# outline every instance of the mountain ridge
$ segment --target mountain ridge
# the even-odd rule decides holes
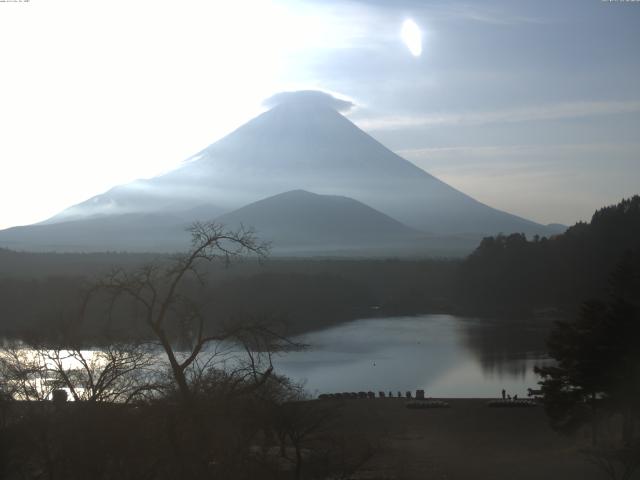
[[[297,101],[295,92],[282,101],[188,159],[177,169],[156,177],[120,185],[69,208],[40,224],[57,224],[71,220],[79,221],[114,218],[121,214],[174,215],[207,203],[220,216],[271,196],[296,190],[305,190],[321,195],[332,195],[350,198],[408,227],[432,235],[469,235],[479,238],[491,234],[517,232],[542,235],[555,233],[554,229],[490,207],[455,189],[390,150],[336,111],[332,103],[308,92]],[[0,244],[6,236],[6,232],[0,232]]]

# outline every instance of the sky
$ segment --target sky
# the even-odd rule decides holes
[[[488,1],[309,1],[233,0],[129,1],[21,0],[0,3],[0,228],[37,222],[118,184],[162,174],[263,111],[263,101],[278,92],[317,88],[351,101],[357,106],[347,114],[352,121],[401,156],[485,204],[540,222],[572,224],[589,218],[595,209],[640,192],[640,2],[588,0]]]

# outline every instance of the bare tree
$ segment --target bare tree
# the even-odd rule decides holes
[[[29,348],[19,344],[11,344],[0,350],[0,375],[7,397],[27,401],[40,401],[47,400],[55,389],[60,388],[51,377],[46,356],[43,352]]]
[[[46,415],[42,418],[34,414],[32,423],[41,425],[43,434],[29,437],[27,443],[42,442],[42,448],[29,457],[34,465],[51,472],[73,464],[68,462],[58,434],[69,429],[63,425],[69,419],[83,418],[76,426],[88,436],[99,422],[109,425],[111,419],[125,419],[131,426],[127,437],[136,438],[148,456],[139,461],[112,447],[101,454],[92,450],[93,460],[85,462],[87,468],[116,468],[121,461],[138,465],[142,471],[166,471],[166,478],[235,478],[249,468],[258,468],[251,450],[274,421],[269,406],[289,399],[290,382],[274,374],[273,352],[299,347],[278,333],[265,318],[242,318],[226,325],[211,317],[206,291],[205,265],[217,259],[225,263],[248,253],[261,259],[266,253],[266,245],[258,243],[251,231],[243,229],[231,232],[216,224],[194,224],[191,230],[193,241],[188,252],[131,270],[116,269],[92,284],[86,293],[81,320],[105,299],[110,320],[130,320],[143,328],[152,341],[147,344],[136,342],[106,346],[94,351],[85,349],[81,326],[70,322],[63,341],[64,349],[46,348],[16,350],[11,353],[16,361],[1,364],[11,370],[12,378],[25,379],[19,386],[32,399],[46,399],[55,388],[63,388],[83,404],[81,408],[33,409]],[[149,403],[143,408],[103,408],[99,402],[125,403],[147,392],[162,388],[166,401]],[[78,453],[87,450],[92,442],[78,446]],[[169,377],[163,382],[156,382],[156,373]],[[19,426],[26,432],[32,432],[26,423]],[[73,434],[68,434],[65,441],[74,442]],[[38,388],[39,384],[47,385],[47,391]],[[115,317],[130,312],[132,317]],[[172,402],[174,392],[179,402]]]
[[[301,401],[282,403],[276,412],[276,426],[281,443],[281,453],[285,453],[284,442],[288,438],[294,450],[295,455],[294,466],[294,477],[296,480],[301,479],[303,463],[305,442],[311,437],[318,434],[321,429],[327,428],[329,421],[335,417],[335,408],[328,408],[324,406],[320,406],[314,402]]]
[[[48,364],[48,368],[55,380],[57,385],[68,390],[75,401],[128,403],[161,389],[156,379],[155,358],[150,350],[139,344],[108,345],[96,350],[84,350],[79,348],[65,349],[43,350]]]
[[[77,347],[57,348],[44,346],[14,345],[3,348],[0,352],[0,373],[7,396],[18,400],[39,401],[50,399],[56,390],[63,389],[68,392],[75,401],[125,403],[144,396],[159,389],[159,384],[155,381],[154,357],[151,351],[139,345],[127,344],[108,345],[96,350],[88,350]]]
[[[235,258],[249,254],[263,258],[268,250],[268,245],[257,240],[253,231],[241,227],[237,230],[232,231],[217,223],[201,223],[197,222],[189,230],[192,236],[191,248],[184,254],[175,256],[166,264],[158,263],[147,265],[133,271],[115,270],[99,281],[90,289],[85,306],[95,292],[108,292],[111,310],[121,300],[128,299],[134,303],[137,320],[146,326],[160,345],[166,356],[174,382],[183,401],[190,402],[193,393],[190,378],[195,372],[211,366],[210,362],[214,355],[203,361],[202,355],[210,344],[242,340],[249,331],[272,335],[266,328],[255,325],[240,325],[211,331],[211,324],[205,316],[205,308],[185,286],[190,281],[195,280],[197,285],[204,286],[205,280],[202,264],[218,260],[228,263]],[[187,338],[189,345],[187,351],[178,351],[175,345],[177,331]],[[271,364],[263,371],[254,370],[255,381],[268,377],[273,370]]]

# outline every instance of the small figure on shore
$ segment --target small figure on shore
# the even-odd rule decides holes
[[[510,402],[511,398],[511,395],[507,395],[507,398]]]
[[[518,395],[516,394],[515,394],[513,399],[516,400],[518,399]]]
[[[505,389],[502,389],[502,398],[504,401],[506,397],[506,393]]]

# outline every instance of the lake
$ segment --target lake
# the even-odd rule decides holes
[[[412,317],[391,317],[358,320],[301,336],[298,340],[310,345],[307,350],[289,353],[276,359],[274,363],[278,371],[303,384],[308,393],[315,397],[321,393],[369,391],[402,392],[424,388],[426,396],[441,397],[498,397],[503,387],[510,394],[525,398],[528,387],[537,388],[538,379],[533,370],[534,366],[550,362],[544,355],[544,340],[547,329],[539,322],[513,322],[466,318],[449,315],[424,315]]]
[[[370,391],[403,392],[423,389],[428,397],[498,397],[503,388],[510,394],[525,398],[528,387],[537,388],[538,379],[533,370],[534,366],[550,363],[544,352],[544,341],[549,325],[548,321],[513,321],[467,318],[450,315],[422,315],[411,317],[394,317],[363,319],[345,323],[298,337],[294,340],[310,345],[307,349],[275,356],[274,363],[276,371],[303,385],[308,394],[315,398],[322,393]],[[233,346],[221,344],[218,351],[227,353],[221,356],[222,364],[233,365],[240,354]],[[40,359],[36,363],[47,364],[50,360],[25,347],[21,351],[25,360]],[[82,351],[82,355],[96,365],[101,362],[99,349]],[[76,361],[62,350],[61,357],[66,368],[73,368]],[[165,354],[158,349],[157,355],[160,365],[165,362]]]

